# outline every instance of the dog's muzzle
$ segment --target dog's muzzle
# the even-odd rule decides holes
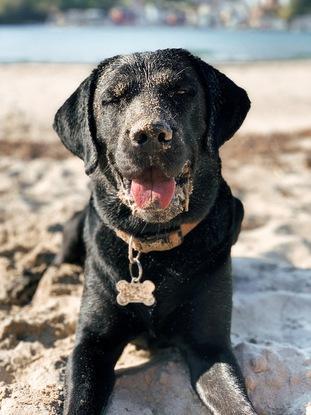
[[[181,213],[189,210],[189,200],[193,189],[190,165],[189,160],[184,166],[181,173],[175,178],[169,178],[164,175],[160,169],[151,167],[147,169],[139,176],[130,180],[121,177],[120,182],[118,196],[122,202],[130,208],[133,215],[151,223],[164,223],[169,221]]]

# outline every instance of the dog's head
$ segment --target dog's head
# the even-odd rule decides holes
[[[219,147],[235,133],[241,125],[250,107],[250,102],[245,91],[236,85],[219,71],[182,49],[167,49],[154,52],[138,53],[127,56],[117,56],[102,62],[56,113],[54,127],[66,147],[85,162],[86,173],[90,174],[99,195],[102,189],[104,197],[109,197],[111,207],[113,202],[128,208],[133,216],[150,223],[166,223],[181,215],[192,218],[204,216],[216,197],[220,174]]]

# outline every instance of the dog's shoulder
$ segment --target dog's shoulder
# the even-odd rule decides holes
[[[240,231],[244,215],[244,210],[242,202],[237,197],[233,196],[231,189],[224,179],[222,179],[214,205],[210,213],[210,222],[212,222],[212,228],[216,230],[219,239],[221,240],[221,244],[231,247],[237,241]]]
[[[232,197],[232,222],[231,229],[232,241],[232,245],[235,244],[238,238],[241,229],[241,225],[243,220],[244,214],[244,208],[242,202],[237,198],[233,196]]]

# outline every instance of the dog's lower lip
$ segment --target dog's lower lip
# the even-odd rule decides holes
[[[128,179],[124,177],[123,177],[123,182],[126,189],[129,190],[131,185],[131,181],[133,180],[129,179]]]
[[[181,186],[182,186],[187,183],[188,179],[187,177],[181,174],[175,178],[176,185]]]

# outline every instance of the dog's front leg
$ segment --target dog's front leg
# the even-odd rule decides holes
[[[107,403],[114,384],[115,377],[114,368],[117,361],[129,339],[129,323],[125,317],[102,289],[92,282],[92,286],[86,287],[83,297],[80,314],[80,318],[75,347],[68,363],[67,370],[65,394],[64,415],[99,415]]]
[[[211,414],[216,415],[255,415],[256,413],[253,408],[247,397],[241,372],[230,348],[221,349],[210,345],[202,345],[198,346],[193,346],[186,351],[186,358],[189,366],[191,377],[191,382],[193,387],[207,408],[209,408]]]
[[[230,257],[217,270],[212,273],[202,271],[202,277],[191,301],[184,304],[178,314],[178,320],[180,335],[180,347],[184,353],[190,369],[192,385],[212,415],[252,415],[256,414],[247,396],[242,375],[231,349],[230,335],[232,302],[232,290]]]
[[[114,384],[114,367],[116,362],[122,351],[120,346],[113,351],[106,348],[105,344],[108,340],[100,337],[93,336],[93,338],[87,338],[81,339],[74,349],[69,361],[67,369],[66,390],[66,399],[64,411],[64,415],[99,415],[102,408],[106,405]]]

